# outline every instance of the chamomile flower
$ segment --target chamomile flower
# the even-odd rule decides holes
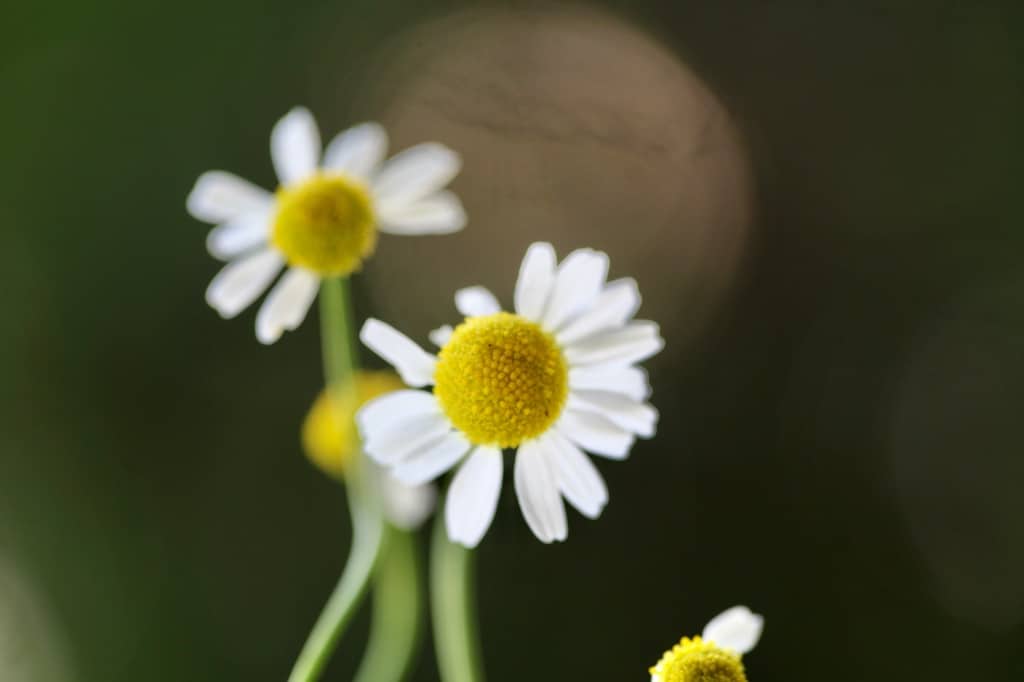
[[[206,292],[206,300],[223,318],[232,318],[253,303],[287,266],[287,271],[267,297],[256,316],[256,334],[261,343],[274,343],[284,331],[298,328],[315,298],[321,278],[344,276],[356,270],[374,250],[379,232],[402,235],[444,234],[459,231],[467,220],[458,197],[442,189],[457,175],[461,163],[458,154],[437,142],[413,146],[384,163],[388,137],[377,123],[363,123],[337,135],[322,152],[319,130],[309,110],[295,107],[274,126],[271,135],[271,158],[281,186],[273,194],[225,171],[210,171],[200,176],[186,202],[193,217],[217,226],[208,234],[207,247],[211,255],[228,263],[213,279]]]
[[[370,400],[405,386],[392,372],[358,372],[350,385],[334,392],[322,391],[312,406],[302,426],[302,444],[307,457],[324,472],[340,480],[357,464],[369,467],[369,480],[380,496],[384,514],[393,525],[408,530],[418,528],[434,509],[436,493],[432,485],[407,485],[400,482],[383,469],[368,459],[358,462],[357,458],[362,457],[354,420],[356,409]]]
[[[753,613],[745,606],[735,606],[713,618],[705,627],[701,636],[683,639],[664,654],[659,662],[649,670],[652,682],[748,682],[740,656],[752,650],[759,640],[763,627],[763,617]]]
[[[415,387],[433,386],[433,392],[405,389],[371,401],[356,415],[367,453],[407,485],[430,481],[462,462],[451,483],[444,512],[449,538],[468,547],[477,546],[493,519],[503,477],[502,449],[515,449],[514,486],[526,523],[542,542],[563,541],[568,534],[563,496],[585,516],[596,519],[609,499],[605,482],[584,451],[614,459],[625,459],[637,436],[647,438],[654,435],[658,413],[646,401],[650,393],[647,375],[634,364],[656,354],[664,345],[654,322],[632,321],[641,301],[635,280],[621,279],[606,284],[607,254],[587,249],[572,252],[559,266],[551,244],[535,243],[526,252],[514,292],[515,313],[503,312],[496,298],[482,286],[463,289],[455,294],[456,307],[466,320],[455,328],[443,327],[430,335],[442,349],[436,357],[390,326],[371,318],[359,333],[363,343],[394,366],[406,384]]]

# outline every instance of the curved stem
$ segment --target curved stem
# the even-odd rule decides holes
[[[432,536],[430,575],[433,624],[436,652],[441,679],[445,682],[483,682],[484,676],[480,660],[480,645],[475,611],[473,551],[449,541],[446,533],[443,509],[438,509]]]
[[[360,498],[359,485],[350,481],[348,494],[353,524],[353,542],[351,551],[341,577],[313,628],[289,677],[289,682],[309,682],[318,678],[365,594],[382,546],[383,538],[383,525],[379,512]]]
[[[356,465],[347,477],[348,500],[353,527],[352,547],[343,573],[302,649],[289,678],[289,682],[310,682],[318,678],[365,594],[384,542],[384,526],[378,503],[367,490],[367,472]],[[346,379],[353,375],[356,365],[347,280],[337,278],[323,281],[320,294],[321,331],[326,382],[329,390],[342,390]]]
[[[407,676],[420,641],[422,625],[421,618],[424,594],[421,584],[416,538],[412,533],[392,527],[388,527],[386,549],[376,572],[373,597],[373,619],[366,653],[353,682],[399,682]]]

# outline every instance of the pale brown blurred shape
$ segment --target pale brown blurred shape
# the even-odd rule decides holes
[[[1024,358],[1020,351],[1020,339],[1024,331],[1024,311],[1019,307],[1024,280],[1019,277],[989,283],[962,293],[922,329],[905,371],[895,405],[891,436],[891,483],[908,529],[932,578],[933,593],[955,616],[993,631],[1009,630],[1024,622],[1024,498],[1019,490],[1024,479],[1024,460],[1020,453],[1022,392],[1024,384]]]
[[[753,214],[752,186],[747,158],[730,116],[706,86],[669,51],[638,30],[609,15],[579,6],[547,9],[466,11],[411,29],[370,59],[365,76],[371,93],[367,113],[381,112],[392,139],[392,151],[425,140],[442,141],[462,153],[465,168],[453,186],[464,200],[471,221],[465,232],[452,236],[383,239],[377,256],[367,268],[374,313],[419,336],[436,325],[457,320],[450,297],[456,288],[479,283],[489,287],[508,307],[518,264],[528,244],[536,240],[553,241],[561,258],[572,249],[589,245],[611,254],[611,277],[636,276],[646,300],[639,316],[660,321],[672,349],[681,349],[723,299],[736,275]]]

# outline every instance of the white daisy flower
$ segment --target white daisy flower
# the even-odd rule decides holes
[[[322,391],[313,404],[302,425],[302,445],[307,456],[320,470],[341,481],[356,466],[367,466],[368,479],[372,488],[379,497],[384,515],[393,525],[406,530],[417,529],[430,515],[435,507],[436,493],[433,485],[408,485],[399,481],[385,469],[363,456],[359,446],[354,419],[355,411],[367,401],[395,390],[404,388],[404,384],[392,372],[374,372],[360,371],[355,374],[353,381],[336,392]]]
[[[568,536],[563,496],[585,516],[596,519],[609,499],[602,476],[583,451],[615,459],[625,459],[636,437],[648,438],[654,435],[658,412],[645,401],[650,393],[647,375],[634,364],[659,352],[664,345],[655,322],[631,321],[641,302],[635,280],[621,279],[606,284],[608,257],[603,253],[587,249],[572,252],[559,266],[551,244],[535,243],[526,252],[515,289],[515,313],[502,312],[497,299],[483,287],[464,288],[455,294],[456,307],[467,319],[456,328],[438,328],[430,337],[442,348],[436,357],[385,323],[370,318],[361,329],[361,341],[394,366],[406,384],[416,387],[434,386],[433,392],[406,389],[371,401],[356,415],[367,453],[402,481],[412,485],[434,479],[463,461],[450,485],[445,510],[447,531],[451,540],[472,548],[480,542],[493,518],[501,487],[503,469],[502,450],[515,447],[514,486],[524,517],[541,542],[563,541]]]
[[[458,197],[443,189],[458,173],[462,161],[455,152],[436,142],[413,146],[384,163],[388,137],[377,123],[363,123],[336,136],[322,152],[319,130],[309,110],[295,107],[276,124],[271,134],[271,158],[281,186],[273,194],[225,171],[210,171],[200,176],[187,199],[187,210],[197,219],[217,225],[208,235],[207,246],[212,256],[228,262],[208,286],[205,300],[224,318],[233,318],[257,299],[286,265],[287,271],[267,297],[257,314],[256,333],[261,343],[274,343],[285,330],[294,330],[302,322],[317,293],[321,278],[344,276],[358,269],[375,248],[378,232],[403,235],[442,234],[460,231],[467,221]]]
[[[764,622],[763,616],[752,613],[746,606],[735,606],[713,618],[705,627],[701,637],[684,638],[671,649],[667,651],[656,665],[650,668],[651,682],[748,682],[741,658],[755,647],[762,633]]]

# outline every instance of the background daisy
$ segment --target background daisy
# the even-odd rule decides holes
[[[735,606],[716,616],[705,627],[700,637],[684,638],[664,654],[657,664],[650,669],[651,682],[746,682],[747,677],[740,657],[755,647],[762,633],[764,622],[763,616],[752,613],[746,606]]]
[[[369,479],[380,499],[384,514],[393,525],[406,530],[418,528],[427,519],[434,508],[436,493],[432,485],[405,485],[371,460],[362,458],[354,420],[355,411],[364,403],[376,397],[404,387],[399,378],[390,372],[375,372],[359,371],[351,384],[337,391],[322,391],[313,404],[302,425],[302,446],[307,456],[316,466],[329,475],[340,480],[355,466],[369,466]]]
[[[285,330],[293,330],[303,321],[324,277],[344,276],[358,269],[375,248],[378,232],[405,235],[452,233],[463,228],[467,219],[459,198],[443,189],[458,173],[461,162],[457,153],[438,143],[421,143],[384,162],[388,144],[385,130],[377,123],[364,123],[339,134],[322,150],[318,128],[308,109],[295,107],[274,126],[271,135],[271,158],[281,186],[273,194],[225,171],[209,171],[200,176],[187,199],[187,210],[197,219],[217,225],[208,235],[207,247],[212,256],[229,262],[214,278],[206,291],[206,301],[224,318],[233,318],[259,297],[287,265],[287,271],[263,302],[256,319],[256,337],[263,343],[274,343]]]
[[[552,245],[538,242],[527,250],[515,288],[515,313],[503,312],[496,298],[481,286],[457,291],[455,305],[466,318],[457,328],[440,328],[430,335],[442,348],[436,357],[385,323],[370,318],[359,336],[370,349],[392,364],[406,383],[415,387],[435,386],[433,392],[405,389],[369,402],[356,417],[369,455],[409,485],[429,481],[463,462],[452,480],[444,513],[450,539],[470,547],[479,543],[493,519],[503,475],[502,449],[515,449],[514,486],[524,517],[533,532],[542,542],[562,541],[568,536],[563,497],[586,516],[596,519],[609,499],[605,482],[584,451],[614,459],[625,459],[636,437],[650,438],[654,434],[658,413],[646,400],[651,392],[645,371],[634,365],[660,351],[664,343],[654,322],[632,320],[640,304],[640,293],[632,278],[606,282],[608,259],[606,254],[588,249],[575,250],[558,265]]]

